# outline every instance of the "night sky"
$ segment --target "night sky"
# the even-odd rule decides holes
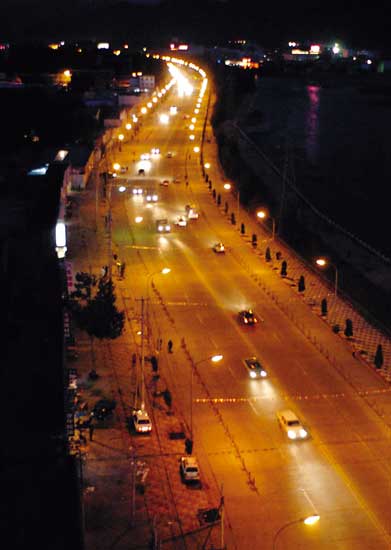
[[[342,2],[315,2],[308,0],[284,2],[265,2],[242,0],[2,0],[0,11],[0,40],[30,39],[93,38],[134,38],[135,42],[143,41],[148,45],[164,45],[174,37],[198,43],[215,44],[234,38],[244,38],[255,41],[264,46],[278,46],[290,40],[339,41],[348,47],[388,49],[388,20],[386,1],[375,1],[367,4],[346,0]]]

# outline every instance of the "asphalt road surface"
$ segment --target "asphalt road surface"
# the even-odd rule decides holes
[[[316,549],[377,550],[391,548],[391,515],[389,503],[391,494],[390,431],[365,400],[311,344],[247,273],[241,260],[260,263],[249,246],[216,205],[201,173],[200,156],[192,150],[200,142],[208,95],[204,96],[199,114],[193,114],[202,78],[190,76],[194,88],[193,96],[177,98],[173,90],[157,110],[146,116],[136,141],[124,143],[118,157],[120,163],[130,168],[112,183],[113,239],[132,274],[131,296],[148,298],[149,321],[155,338],[159,335],[174,341],[174,355],[183,342],[193,360],[172,365],[169,374],[174,398],[193,427],[194,449],[202,468],[225,497],[226,539],[229,547],[244,548]],[[278,425],[275,412],[285,408],[293,409],[310,433],[309,439],[300,442],[290,441]],[[256,355],[265,366],[269,376],[262,380],[251,380],[242,360]],[[173,223],[189,203],[195,204],[199,213],[198,220],[189,220],[187,227],[178,227]],[[260,321],[255,327],[242,326],[237,318],[238,311],[252,307]],[[141,196],[132,196],[136,187],[157,192],[159,201],[149,206]],[[158,112],[167,112],[170,105],[178,105],[178,112],[166,126],[159,123]],[[171,222],[171,232],[161,235],[156,231],[156,220],[164,218]],[[370,392],[380,386],[376,377],[368,369],[365,384]],[[329,327],[317,325],[318,319],[309,313],[305,319],[315,330],[331,332]],[[318,513],[321,519],[315,526],[305,526],[299,519]],[[157,146],[161,152],[149,161],[141,161],[140,156]],[[225,242],[226,254],[215,254],[211,248],[217,241]],[[217,353],[223,354],[223,359],[214,365],[208,358]],[[196,118],[194,132],[188,128],[192,120],[185,115]],[[168,276],[158,273],[165,267],[172,269]],[[264,277],[275,277],[270,270],[264,272]],[[158,290],[164,304],[164,309],[154,289]],[[146,175],[137,175],[141,166]],[[194,142],[188,138],[192,132],[195,136]],[[120,183],[127,188],[119,192]],[[160,185],[167,178],[168,186]]]

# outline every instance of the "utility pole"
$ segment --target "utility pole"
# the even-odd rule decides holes
[[[144,317],[144,299],[142,296],[141,301],[141,409],[144,410],[145,404],[145,399],[144,376],[144,368],[145,364],[144,351],[144,324],[145,326]]]

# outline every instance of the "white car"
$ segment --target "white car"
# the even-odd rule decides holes
[[[136,433],[150,433],[152,429],[152,424],[147,411],[141,409],[134,412],[132,416],[133,423]]]
[[[151,154],[156,156],[157,155],[161,154],[160,153],[160,149],[158,148],[152,148],[151,150]]]
[[[187,213],[188,219],[198,219],[199,215],[197,211],[194,208],[190,208]]]
[[[305,439],[309,437],[309,433],[303,426],[301,422],[297,416],[293,411],[288,409],[277,412],[277,418],[280,425],[290,440],[301,440]]]
[[[195,456],[186,456],[180,458],[180,473],[181,477],[184,482],[199,482],[200,478],[199,468],[197,460]]]
[[[142,159],[140,160],[150,160],[150,154],[148,153],[145,153],[141,154],[140,158]]]
[[[186,227],[187,225],[187,221],[185,217],[184,216],[180,216],[176,219],[175,224],[181,227]]]
[[[215,243],[213,247],[213,251],[216,253],[225,253],[225,247],[223,243],[221,242],[217,242],[219,243]]]

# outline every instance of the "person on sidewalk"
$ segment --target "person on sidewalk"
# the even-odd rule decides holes
[[[120,268],[120,278],[123,279],[124,279],[124,275],[126,266],[125,262],[122,262]]]
[[[94,426],[92,422],[90,420],[89,427],[89,440],[92,441],[93,441]]]
[[[168,353],[172,353],[173,346],[173,342],[170,340],[169,340],[167,345],[168,351]]]

